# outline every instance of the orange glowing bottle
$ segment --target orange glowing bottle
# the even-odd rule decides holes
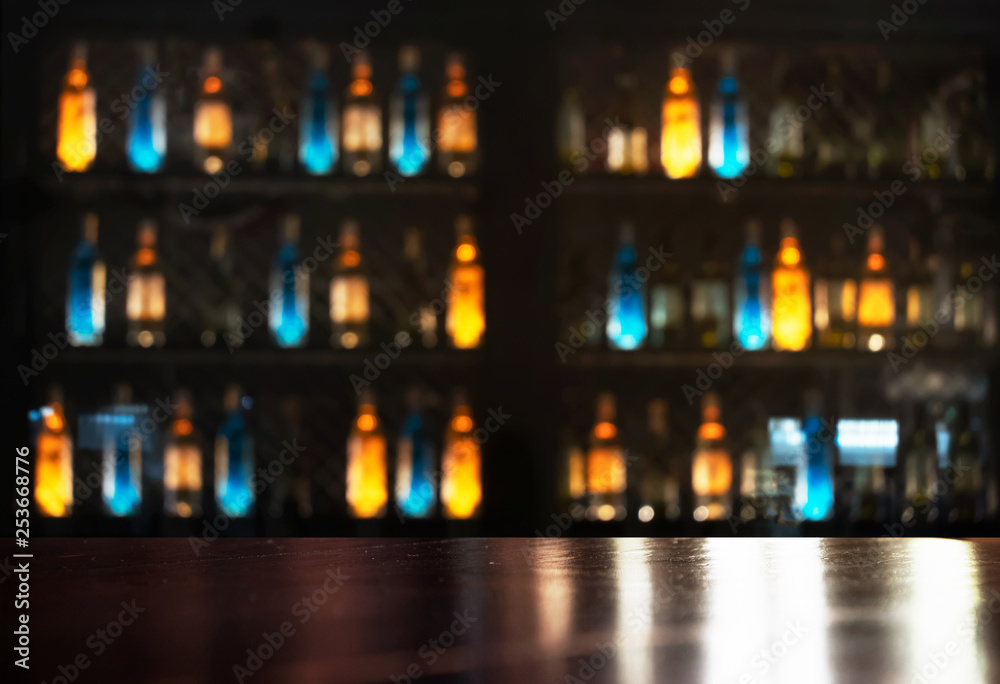
[[[388,500],[386,443],[377,415],[374,394],[366,389],[361,394],[358,415],[350,431],[347,446],[347,502],[351,515],[357,518],[377,518],[384,517]]]
[[[366,345],[368,340],[369,304],[369,284],[363,265],[360,249],[359,226],[356,221],[348,219],[342,222],[340,236],[340,248],[334,263],[334,273],[330,286],[330,315],[332,327],[331,342],[332,347],[350,349]]]
[[[476,109],[468,106],[466,102],[468,94],[468,87],[465,81],[467,71],[461,54],[453,54],[448,57],[446,69],[447,81],[441,108],[438,115],[438,127],[436,138],[439,167],[451,177],[462,177],[474,172],[477,159],[477,118]]]
[[[371,63],[367,53],[362,52],[354,56],[352,63],[352,80],[346,94],[343,115],[343,126],[342,147],[344,168],[355,176],[366,176],[381,169],[382,135],[382,113],[373,89]]]
[[[781,239],[775,267],[772,273],[772,302],[773,348],[777,350],[800,351],[810,347],[812,331],[812,319],[810,297],[810,274],[804,265],[798,238],[797,226],[792,219],[784,219],[781,224]]]
[[[666,175],[671,178],[687,178],[695,176],[701,167],[702,155],[701,115],[697,92],[688,69],[680,67],[674,69],[667,85],[662,108],[661,160]]]
[[[891,348],[895,342],[893,331],[895,320],[895,295],[894,282],[888,274],[888,269],[884,255],[885,247],[884,235],[881,225],[875,224],[868,231],[868,254],[864,274],[860,281],[858,311],[859,349],[876,352]]]
[[[157,252],[157,231],[155,223],[149,218],[140,222],[138,233],[138,249],[131,262],[127,289],[126,312],[128,323],[127,342],[132,346],[150,347],[163,345],[165,341],[164,323],[166,306],[165,297],[165,278],[160,268]]]
[[[232,111],[224,89],[221,51],[216,48],[211,48],[205,52],[203,71],[203,80],[199,96],[194,108],[194,139],[196,150],[195,164],[207,173],[215,173],[221,170],[228,155],[233,137],[233,118]]]
[[[469,216],[461,215],[456,220],[457,245],[451,262],[449,279],[452,290],[448,300],[446,318],[446,331],[453,347],[461,349],[471,349],[479,346],[485,329],[484,290],[484,270],[480,262],[477,242],[472,232],[472,225]]]
[[[624,519],[627,514],[625,496],[627,480],[626,469],[626,452],[621,443],[615,423],[616,413],[615,397],[608,392],[597,396],[596,421],[590,435],[590,446],[587,458],[587,491],[590,497],[587,515],[591,520],[611,521]]]
[[[718,398],[713,392],[702,396],[702,407],[703,421],[698,430],[692,468],[692,483],[695,500],[694,519],[700,521],[725,519],[730,515],[732,504],[732,463],[729,451],[725,445],[725,429],[721,422],[721,411]]]
[[[455,397],[453,415],[445,435],[442,457],[442,475],[440,497],[445,517],[452,519],[468,519],[478,515],[482,497],[481,464],[481,439],[477,438],[471,407],[462,392],[458,392]]]
[[[56,157],[66,170],[76,172],[86,171],[95,160],[97,139],[96,98],[94,90],[90,84],[86,61],[87,57],[86,44],[80,43],[74,47],[69,69],[66,75],[62,92],[59,98],[58,133]]]
[[[36,460],[34,497],[40,513],[45,516],[54,517],[65,517],[71,515],[73,500],[73,482],[72,441],[62,406],[63,399],[61,389],[55,386],[50,392],[50,403],[39,411],[39,417],[41,422],[36,444]]]
[[[201,516],[202,508],[202,443],[200,433],[194,428],[192,420],[193,414],[190,397],[186,392],[178,392],[175,397],[176,409],[164,450],[164,510],[166,515],[188,518]]]

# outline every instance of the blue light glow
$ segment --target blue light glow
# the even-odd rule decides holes
[[[748,350],[760,350],[768,344],[770,333],[770,325],[766,302],[762,302],[761,252],[755,243],[748,243],[741,256],[735,289],[734,327],[740,344]]]
[[[166,153],[165,102],[159,93],[149,91],[140,79],[139,86],[147,95],[132,100],[134,107],[129,118],[128,157],[131,167],[138,172],[153,173],[160,171],[164,165]],[[143,70],[143,76],[147,74],[148,70]]]
[[[404,492],[397,491],[398,505],[404,515],[408,517],[421,518],[426,517],[432,513],[436,498],[434,482],[434,451],[424,422],[419,412],[412,412],[404,423],[401,440],[410,449],[411,465],[409,488]]]
[[[613,265],[609,286],[609,315],[606,329],[610,346],[615,349],[624,350],[633,350],[642,346],[647,336],[645,281],[640,282],[635,276],[637,265],[637,254],[630,234],[625,234],[622,238],[617,256]]]
[[[270,326],[278,346],[285,348],[302,346],[306,341],[308,334],[307,294],[304,286],[300,288],[300,275],[297,271],[297,246],[290,242],[283,245],[275,259],[272,278],[272,296],[277,296],[277,301],[273,303],[270,313]]]
[[[401,133],[393,142],[390,152],[390,157],[402,176],[413,176],[422,172],[430,160],[430,150],[426,133],[420,130],[423,126],[420,108],[424,106],[419,77],[414,73],[406,73],[401,79],[397,96],[401,103],[401,122],[393,122],[397,126],[401,125]]]
[[[331,172],[338,159],[336,108],[330,93],[326,74],[322,71],[315,71],[312,76],[308,92],[302,106],[303,115],[300,130],[299,159],[306,171],[313,175],[325,175]]]
[[[806,443],[808,460],[807,471],[807,491],[806,502],[802,510],[805,519],[814,521],[826,519],[831,513],[834,501],[834,495],[832,479],[832,453],[831,444],[833,436],[824,427],[819,416],[807,416],[803,424],[803,431]]]
[[[725,76],[719,82],[716,100],[713,105],[713,114],[710,133],[709,162],[716,174],[722,178],[733,178],[739,176],[749,164],[749,149],[746,106],[739,93],[737,79],[732,76]]]
[[[239,411],[232,411],[219,431],[219,437],[226,440],[226,453],[217,453],[216,458],[226,458],[225,477],[218,479],[216,483],[216,500],[221,513],[231,517],[244,517],[252,512],[254,501],[251,480],[251,472],[253,465],[253,449],[252,438],[248,435],[243,414]]]
[[[72,256],[69,270],[66,321],[67,333],[70,343],[74,346],[97,346],[102,343],[105,326],[105,319],[103,302],[104,292],[94,292],[95,267],[100,264],[96,246],[84,238],[76,247]]]

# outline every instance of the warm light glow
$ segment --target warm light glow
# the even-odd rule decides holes
[[[381,113],[377,105],[357,103],[345,105],[343,116],[343,151],[348,152],[374,152],[380,150],[382,145]],[[364,160],[360,160],[356,163],[364,162],[364,168],[355,166],[352,170],[357,175],[367,175],[370,171],[370,163]]]
[[[220,79],[214,75],[205,80],[204,85],[204,92],[210,94],[218,93],[221,89],[222,84]]]
[[[725,428],[719,423],[711,422],[701,424],[698,431],[698,438],[707,440],[711,439],[716,440],[725,438]]]
[[[462,262],[468,262],[475,259],[477,252],[475,247],[470,244],[461,244],[456,251],[456,258]]]
[[[626,487],[626,471],[624,455],[619,447],[615,446],[609,447],[598,446],[592,448],[588,454],[587,471],[587,491],[593,494],[616,494],[624,492]]]
[[[331,300],[330,309],[330,317],[332,322],[336,324],[363,323],[369,320],[369,290],[367,277],[360,275],[350,275],[348,276],[336,276],[331,280],[330,293]]]
[[[794,266],[800,263],[801,258],[801,254],[798,247],[798,241],[794,238],[782,238],[779,254],[779,260],[782,265],[787,266]]]
[[[370,95],[373,91],[373,85],[369,80],[361,79],[355,79],[350,85],[350,91],[352,95],[359,97],[364,97]]]
[[[668,177],[673,178],[686,178],[696,175],[702,163],[702,144],[700,111],[699,104],[690,79],[690,73],[685,69],[679,68],[674,70],[674,74],[668,84],[668,93],[664,99],[662,111],[661,152],[661,162]]]
[[[184,419],[177,419],[173,425],[173,432],[178,435],[184,436],[192,434],[193,428],[191,421]]]
[[[65,425],[62,407],[57,403],[42,411],[45,416],[43,429],[38,437],[37,444],[34,494],[36,503],[41,514],[52,517],[62,517],[70,514],[73,501],[73,484],[72,443],[68,435],[63,432]]]
[[[62,430],[64,426],[64,421],[60,411],[58,412],[54,410],[49,415],[45,416],[44,421],[46,428],[54,432],[58,432]]]
[[[68,72],[64,88],[59,100],[58,134],[56,156],[67,171],[81,172],[87,170],[95,159],[97,139],[96,100],[93,89],[88,86],[88,78],[83,60],[78,60],[73,68]]]
[[[778,263],[772,274],[772,321],[773,347],[778,350],[799,351],[809,347],[812,329],[812,315],[809,290],[809,272],[800,265],[801,258],[796,239],[784,237]]]
[[[150,248],[142,248],[137,252],[136,259],[137,264],[141,266],[146,266],[155,262],[156,258],[156,253],[154,249]]]
[[[74,88],[82,88],[86,86],[88,82],[88,76],[84,68],[80,67],[74,67],[68,73],[66,79],[68,84]]]
[[[639,509],[638,513],[638,517],[641,522],[650,522],[654,517],[655,513],[653,507],[648,505],[644,505]]]
[[[585,495],[586,491],[586,459],[583,450],[575,446],[569,456],[569,471],[568,476],[569,480],[568,485],[571,499],[577,499]]]
[[[454,431],[463,433],[471,431],[474,423],[471,417],[464,415],[458,415],[453,418],[451,422],[451,426]]]
[[[342,256],[342,262],[345,267],[355,267],[359,265],[361,260],[360,253],[355,250],[347,250]]]
[[[481,472],[481,455],[480,446],[467,431],[456,431],[452,430],[446,437],[442,461],[443,478],[441,484],[441,500],[446,517],[454,519],[470,518],[477,514],[482,497]],[[455,416],[465,418],[469,416]]]
[[[594,436],[599,439],[606,440],[612,439],[616,436],[617,432],[615,425],[610,422],[599,422],[594,428]]]
[[[194,140],[197,146],[207,150],[228,148],[232,139],[232,114],[230,106],[226,102],[219,100],[203,100],[196,103],[194,118]]]
[[[696,452],[692,469],[692,484],[694,492],[697,496],[723,496],[729,493],[732,483],[732,464],[728,453],[721,449],[701,449]]]
[[[484,296],[484,270],[475,259],[475,246],[466,243],[460,245],[456,251],[456,259],[451,270],[450,279],[453,287],[448,303],[446,318],[446,329],[454,347],[462,349],[474,348],[479,346],[485,327]],[[469,254],[463,247],[470,247],[473,253],[471,262],[462,260],[462,256]]]
[[[379,433],[374,431],[378,421],[373,415],[365,413],[366,409],[375,410],[370,406],[362,406],[357,422],[357,430],[352,433],[348,441],[347,502],[353,516],[359,518],[383,517],[388,499],[386,445],[384,437]]]
[[[867,278],[861,281],[859,296],[858,315],[858,324],[865,327],[884,327],[891,326],[895,319],[895,309],[894,286],[892,281],[886,278]]]
[[[876,271],[882,270],[885,264],[885,260],[881,254],[874,253],[868,255],[867,263],[869,270]]]
[[[197,446],[189,444],[180,445],[171,444],[164,451],[164,489],[170,491],[190,491],[199,492],[202,488],[202,470],[201,465],[202,455],[200,450]]]
[[[133,274],[128,283],[126,303],[126,313],[129,321],[160,321],[164,319],[165,313],[165,280],[160,272]]]

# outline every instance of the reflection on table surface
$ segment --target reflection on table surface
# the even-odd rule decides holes
[[[80,676],[93,681],[172,682],[519,682],[688,682],[708,684],[853,684],[860,682],[987,684],[1000,679],[1000,541],[927,539],[623,539],[480,539],[424,540],[290,539],[33,540],[31,606],[33,678],[51,682],[82,653],[88,664]],[[141,611],[121,622],[123,603]]]

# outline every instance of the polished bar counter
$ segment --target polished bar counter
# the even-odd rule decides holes
[[[31,541],[31,681],[205,683],[502,682],[584,682],[746,684],[786,681],[790,684],[921,683],[983,684],[1000,682],[1000,540],[898,539],[386,539],[227,539],[37,539]]]

